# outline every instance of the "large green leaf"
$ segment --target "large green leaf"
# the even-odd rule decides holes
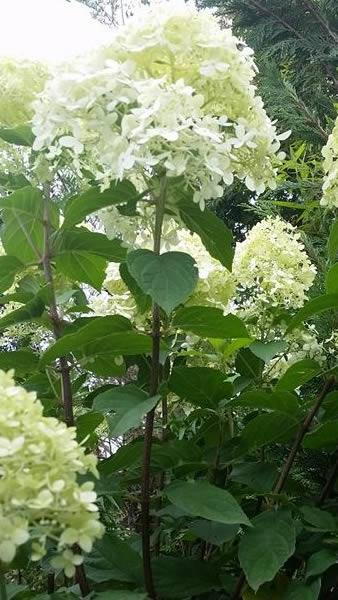
[[[291,391],[298,387],[303,385],[314,377],[320,372],[321,368],[319,364],[315,361],[311,359],[305,359],[297,362],[291,365],[282,376],[277,383],[275,387],[276,391],[287,391],[287,390]]]
[[[75,351],[93,342],[101,341],[108,336],[124,334],[131,332],[131,324],[129,320],[122,316],[118,315],[93,318],[85,318],[81,319],[81,327],[73,332],[64,335],[52,345],[47,350],[43,355],[41,361],[42,367],[59,357]]]
[[[218,339],[228,339],[245,338],[250,339],[250,336],[244,324],[239,318],[234,315],[224,315],[222,310],[214,307],[190,306],[192,307],[185,307],[179,310],[174,317],[173,322],[173,326],[202,337],[206,337]]]
[[[168,383],[169,389],[181,398],[196,406],[202,407],[215,408],[219,402],[221,400],[232,395],[233,387],[230,383],[225,381],[225,375],[220,371],[216,369],[205,367],[182,367],[174,367]]]
[[[43,252],[44,241],[43,220],[44,203],[41,191],[30,186],[26,186],[18,190],[8,196],[0,198],[0,208],[4,222],[1,233],[1,237],[3,245],[8,255],[14,256],[24,263],[33,263],[40,262]],[[55,205],[50,204],[51,224],[56,226],[57,218]]]
[[[76,254],[78,252],[87,252],[111,262],[120,262],[125,259],[127,251],[123,246],[121,240],[117,239],[110,240],[104,234],[90,231],[82,226],[77,228],[69,229],[59,232],[55,237],[53,245],[54,252],[61,259],[65,253],[72,252]]]
[[[93,406],[93,410],[108,414],[107,421],[111,437],[117,437],[122,435],[132,428],[140,425],[145,415],[156,406],[159,400],[160,396],[149,398],[146,393],[133,384],[123,386],[119,386],[108,390],[99,395],[94,399]],[[111,411],[116,414],[110,415]]]
[[[100,474],[107,475],[122,470],[128,469],[140,461],[142,455],[143,441],[138,440],[122,446],[109,458],[99,462],[98,467]]]
[[[149,295],[155,303],[156,303],[169,314],[174,308],[185,301],[193,291],[198,281],[198,271],[193,258],[186,253],[178,252],[169,252],[159,255],[149,250],[136,250],[131,252],[127,256],[128,270],[144,293]]]
[[[55,261],[57,270],[65,275],[69,278],[74,281],[86,283],[88,284],[100,292],[104,280],[107,264],[106,259],[89,252],[82,250],[72,250],[70,251],[66,251],[56,257]]]
[[[334,263],[328,271],[325,278],[325,286],[327,294],[338,294],[338,263]]]
[[[317,507],[313,506],[306,505],[301,508],[301,513],[304,521],[315,527],[324,531],[332,531],[336,529],[336,523],[335,519],[332,514],[327,511],[322,510]]]
[[[259,358],[265,362],[268,362],[278,354],[282,353],[288,346],[287,342],[280,340],[275,340],[277,341],[265,342],[257,341],[250,345],[249,349],[253,353]]]
[[[131,201],[137,200],[140,196],[133,184],[128,181],[117,182],[112,183],[109,189],[102,192],[96,187],[92,187],[80,194],[69,199],[64,210],[64,219],[63,228],[72,227],[77,224],[82,222],[86,216],[112,205],[116,205],[125,204]]]
[[[235,365],[237,372],[244,377],[252,379],[260,378],[264,367],[264,361],[256,355],[248,348],[240,348],[235,360]]]
[[[213,485],[204,480],[196,480],[192,481],[179,481],[175,482],[164,491],[171,503],[195,517],[196,516],[221,523],[228,524],[241,524],[250,525],[250,522],[238,503],[229,492]]]
[[[0,331],[3,330],[12,325],[24,322],[33,320],[41,316],[45,309],[45,305],[43,301],[40,297],[36,297],[25,305],[9,313],[0,319]]]
[[[310,556],[307,563],[306,578],[315,577],[321,574],[334,564],[338,563],[338,558],[337,553],[332,550],[324,548],[318,552]]]
[[[239,547],[239,558],[241,566],[245,574],[250,587],[256,592],[261,585],[272,580],[287,560],[295,552],[295,543],[296,537],[295,526],[293,521],[289,514],[282,512],[270,511],[272,512],[265,512],[254,519],[253,522],[254,527],[249,529],[240,540]]]
[[[297,327],[305,320],[315,315],[330,309],[334,310],[338,308],[338,294],[330,294],[326,295],[323,295],[313,299],[305,303],[304,307],[299,310],[290,322],[287,329],[287,333],[291,332],[291,331]]]
[[[120,572],[121,576],[120,578],[116,577],[117,580],[126,581],[142,584],[143,582],[142,571],[142,561],[140,555],[124,540],[119,539],[117,536],[111,533],[107,533],[103,538],[95,543],[95,549],[98,554],[104,558],[109,565]]]
[[[139,311],[143,313],[151,309],[151,297],[143,292],[135,280],[131,275],[129,271],[126,263],[121,263],[119,270],[120,272],[121,278],[128,288],[134,298]]]
[[[238,525],[229,525],[222,523],[207,520],[203,519],[198,519],[189,525],[189,530],[197,536],[205,541],[214,545],[222,545],[224,542],[232,540],[236,535],[238,531],[239,527]]]
[[[10,288],[14,281],[16,274],[20,272],[24,267],[23,263],[14,256],[6,255],[0,257],[0,292],[3,292]]]
[[[275,467],[269,463],[257,462],[244,462],[233,466],[230,476],[231,481],[232,481],[245,485],[251,489],[260,492],[270,492],[277,477],[277,471]]]
[[[243,393],[238,396],[231,402],[231,406],[242,406],[254,408],[266,409],[281,412],[287,414],[294,415],[299,412],[299,406],[297,397],[289,391],[268,391],[263,389]]]
[[[318,600],[320,592],[321,587],[321,583],[320,579],[308,584],[295,581],[290,584],[287,589],[284,596],[283,595],[283,600]]]
[[[34,141],[35,137],[30,126],[28,125],[20,125],[13,128],[8,128],[0,127],[0,138],[5,141],[12,144],[16,145],[25,146],[32,146]]]
[[[338,420],[334,421],[329,421],[322,424],[317,427],[310,432],[306,434],[304,438],[303,445],[305,448],[314,449],[329,448],[337,445],[338,441]]]
[[[289,415],[274,412],[260,415],[253,419],[247,424],[242,433],[242,440],[251,447],[260,447],[272,442],[281,442],[288,441],[295,432],[299,424],[299,421]]]
[[[221,589],[222,587],[219,577],[219,570],[217,566],[204,561],[200,561],[188,558],[166,556],[162,556],[153,560],[153,569],[154,573],[155,587],[161,598],[169,599],[180,599],[190,597],[197,597],[213,589]]]
[[[56,235],[53,245],[57,270],[63,273],[72,280],[84,282],[100,290],[105,277],[105,273],[107,265],[107,261],[118,262],[123,261],[126,255],[126,250],[122,245],[122,241],[115,239],[110,241],[104,234],[92,232],[84,228],[64,229]]]
[[[90,412],[79,416],[76,420],[77,438],[80,443],[88,436],[90,441],[94,433],[97,428],[102,422],[104,418],[100,413],[96,412]],[[98,440],[94,435],[94,442]],[[87,441],[86,446],[88,447],[89,445]]]
[[[143,593],[134,592],[123,589],[121,590],[112,590],[101,592],[95,595],[95,600],[147,600],[147,595]]]
[[[334,261],[335,261],[338,255],[338,219],[336,219],[333,223],[331,228],[329,237],[328,242],[328,248],[329,258]]]
[[[8,370],[14,368],[16,376],[23,376],[29,373],[34,372],[37,368],[39,360],[38,356],[31,351],[32,350],[24,349],[22,350],[13,351],[5,352],[0,352],[0,369],[7,371]]]
[[[179,201],[178,205],[181,218],[189,230],[199,235],[203,244],[213,258],[217,259],[227,268],[231,271],[234,253],[233,242],[233,238],[232,234],[223,221],[214,214],[208,210],[201,211],[199,207],[190,199],[183,199]]]

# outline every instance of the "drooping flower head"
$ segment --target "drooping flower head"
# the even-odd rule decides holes
[[[280,143],[275,127],[266,114],[253,82],[256,70],[251,51],[228,30],[222,30],[210,10],[198,11],[193,5],[182,0],[163,0],[144,8],[116,33],[111,44],[60,69],[49,82],[35,105],[34,132],[36,136],[35,150],[48,150],[48,158],[54,162],[70,160],[79,173],[88,172],[100,182],[103,190],[115,179],[132,178],[143,172],[149,175],[174,177],[183,176],[185,186],[193,192],[195,201],[203,208],[205,200],[222,196],[223,186],[232,183],[234,176],[244,180],[248,188],[261,193],[267,186],[274,187],[275,171],[274,162]]]
[[[316,270],[306,253],[304,246],[300,239],[300,233],[290,224],[277,217],[263,220],[252,228],[244,241],[237,244],[235,254],[233,266],[233,274],[243,290],[250,290],[250,301],[254,311],[261,309],[261,304],[270,307],[275,307],[296,309],[302,306],[306,299],[306,293],[314,281]]]
[[[322,152],[324,159],[323,166],[325,174],[323,188],[323,195],[320,204],[332,208],[338,207],[338,117],[337,119],[334,128],[328,139],[327,144],[323,147]]]
[[[9,563],[15,557],[18,547],[30,540],[32,544],[32,560],[38,560],[44,556],[48,538],[56,544],[57,555],[53,558],[52,565],[65,569],[66,575],[71,576],[75,573],[75,565],[81,563],[82,557],[72,552],[72,545],[77,543],[83,551],[90,551],[94,540],[102,535],[104,529],[98,519],[96,496],[91,481],[80,485],[77,481],[77,474],[85,474],[89,471],[96,475],[96,459],[93,455],[85,454],[85,450],[75,441],[76,429],[70,428],[53,418],[42,416],[43,409],[34,392],[28,392],[23,388],[16,385],[13,379],[13,372],[0,372],[0,562]]]
[[[26,123],[31,120],[33,113],[32,103],[38,93],[41,92],[45,84],[47,76],[47,72],[45,68],[42,64],[28,61],[20,61],[8,58],[0,60],[0,125],[6,127],[14,127]]]

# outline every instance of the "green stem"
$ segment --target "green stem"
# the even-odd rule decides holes
[[[154,585],[151,561],[151,532],[150,509],[150,464],[154,424],[155,408],[147,414],[145,428],[144,445],[143,464],[141,484],[142,530],[143,567],[145,587],[149,597],[153,600],[156,600],[157,597]],[[154,302],[152,314],[152,355],[150,385],[149,396],[154,396],[158,393],[160,370],[160,343],[161,329],[160,310],[158,305]],[[161,247],[161,237],[165,206],[166,192],[167,183],[164,177],[161,182],[161,187],[159,196],[156,203],[156,211],[154,237],[154,252],[159,255]]]
[[[4,575],[3,571],[0,570],[0,600],[8,600],[6,584]]]

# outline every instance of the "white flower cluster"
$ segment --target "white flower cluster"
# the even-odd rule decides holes
[[[32,103],[38,93],[43,89],[47,76],[47,71],[45,66],[40,63],[25,61],[18,61],[11,58],[2,58],[0,61],[0,87],[1,91],[0,100],[0,125],[6,127],[14,127],[26,123],[31,120],[33,114]]]
[[[253,227],[244,241],[237,244],[234,258],[233,271],[237,281],[243,293],[248,292],[249,303],[255,311],[260,310],[259,305],[270,307],[275,307],[296,309],[302,306],[307,298],[306,293],[314,281],[316,269],[307,256],[304,246],[300,239],[300,234],[295,227],[279,218],[279,217],[265,219]]]
[[[337,119],[334,128],[328,139],[327,144],[323,147],[322,152],[324,159],[323,166],[325,174],[323,186],[323,196],[320,203],[323,206],[327,206],[330,208],[338,208],[338,117]]]
[[[276,128],[266,115],[261,98],[257,95],[253,81],[256,70],[251,51],[228,30],[222,30],[213,14],[207,10],[198,12],[194,5],[183,0],[162,0],[142,9],[114,35],[111,44],[58,70],[35,103],[34,130],[36,137],[34,147],[37,151],[46,150],[48,158],[56,164],[70,160],[78,173],[88,172],[101,183],[101,189],[107,188],[112,180],[131,179],[143,173],[150,176],[184,177],[185,186],[194,192],[194,201],[203,208],[206,200],[222,196],[224,186],[232,183],[234,176],[244,181],[249,189],[261,193],[268,187],[275,188],[275,161],[283,158],[282,152],[276,158],[281,142],[288,134],[277,135]]]
[[[57,554],[52,560],[53,566],[64,569],[67,576],[72,576],[75,571],[75,565],[82,563],[83,557],[72,552],[72,546],[77,543],[84,552],[90,551],[94,540],[102,536],[105,529],[98,519],[96,496],[91,482],[80,485],[77,481],[77,475],[91,472],[97,476],[96,459],[93,455],[85,454],[85,449],[75,441],[76,431],[53,418],[43,417],[43,408],[35,393],[29,393],[23,388],[16,385],[13,379],[13,372],[0,372],[0,532],[0,562],[9,563],[14,559],[18,547],[31,539],[32,544],[32,560],[38,560],[45,555],[47,538],[57,545]]]

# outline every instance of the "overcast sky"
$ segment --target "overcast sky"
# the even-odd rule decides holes
[[[65,0],[0,0],[0,56],[11,56],[22,58],[53,61],[63,60],[82,52],[108,39],[109,31],[102,25],[91,17],[89,10],[83,5],[74,0],[69,1]]]

